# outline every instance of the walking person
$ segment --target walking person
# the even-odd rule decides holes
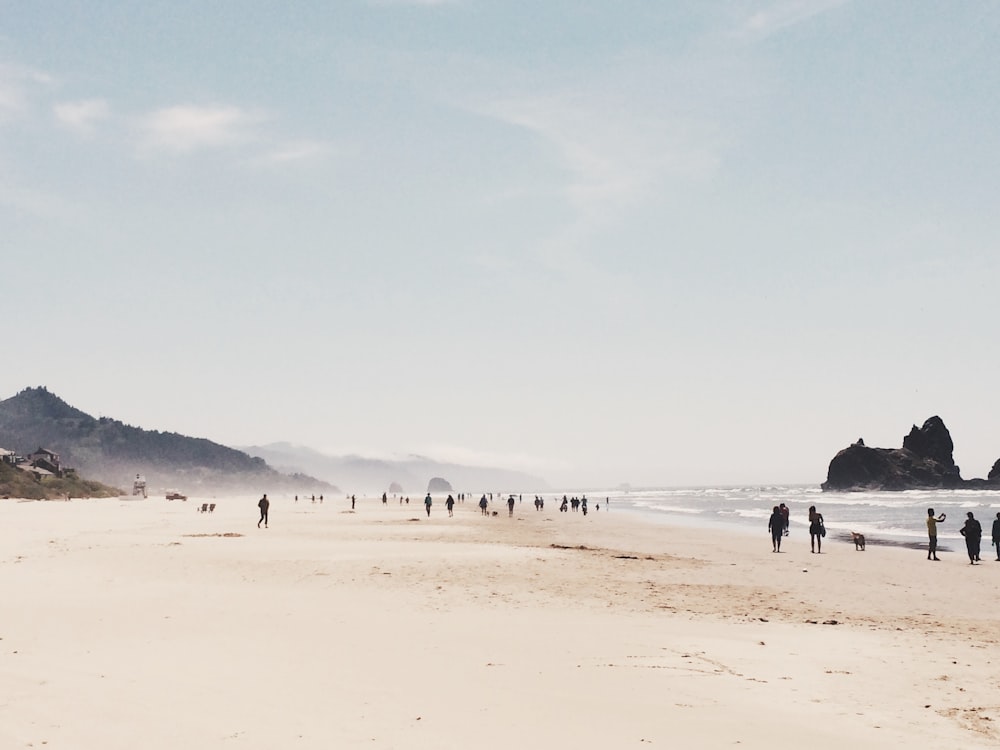
[[[808,513],[811,552],[821,553],[822,536],[825,536],[825,529],[823,516],[817,511],[815,506],[810,506]]]
[[[513,511],[515,503],[514,496],[510,495],[507,502],[508,505],[509,517],[513,517]]]
[[[926,521],[927,525],[929,541],[928,552],[928,560],[940,561],[936,554],[937,546],[937,524],[946,521],[946,515],[943,513],[935,517],[933,508],[928,508]]]
[[[786,536],[789,534],[790,518],[790,510],[784,503],[780,503],[779,508],[783,518],[783,535]]]
[[[431,494],[428,492],[425,498],[424,502],[427,516],[429,517],[431,511],[432,501]]]
[[[258,527],[259,529],[262,521],[266,529],[268,525],[268,512],[270,503],[265,493],[259,501],[258,506],[260,510],[260,518],[258,522]]]
[[[1000,512],[998,512],[992,526],[992,543],[996,550],[997,556],[996,561],[1000,561]]]
[[[771,533],[772,539],[773,552],[780,552],[781,541],[784,531],[785,520],[779,506],[773,506],[772,513],[769,519],[768,528]]]
[[[982,531],[980,522],[974,518],[974,514],[970,510],[967,514],[967,518],[960,532],[965,539],[968,554],[970,561],[970,565],[980,561],[980,550]]]
[[[481,514],[485,516],[488,515],[487,506],[488,508],[488,502],[485,494],[483,494],[479,502],[479,506],[481,510]]]
[[[450,493],[446,500],[446,506],[448,513],[449,517],[453,517],[453,509],[455,502],[453,497]]]

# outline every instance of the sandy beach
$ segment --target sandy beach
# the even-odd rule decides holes
[[[758,537],[652,524],[622,512],[559,513],[553,503],[538,513],[526,499],[513,516],[482,517],[474,502],[459,504],[450,519],[439,497],[428,519],[418,498],[406,505],[360,497],[354,513],[343,497],[315,503],[272,497],[269,529],[257,529],[256,497],[219,499],[215,513],[197,513],[201,500],[0,502],[0,592],[0,748],[320,748],[699,747],[995,747],[1000,740],[1000,564],[986,543],[978,567],[957,550],[930,564],[921,551],[827,542],[822,555],[809,554],[808,538],[794,533],[775,555],[765,527]]]

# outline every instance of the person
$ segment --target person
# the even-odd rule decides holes
[[[928,555],[927,560],[940,561],[936,554],[937,546],[937,524],[946,521],[946,515],[943,513],[935,517],[933,508],[928,508],[927,513],[927,520],[926,520],[929,538]]]
[[[970,510],[967,514],[967,518],[960,532],[965,539],[968,554],[970,561],[970,565],[980,561],[980,549],[982,530],[980,522],[974,518],[974,515]]]
[[[382,496],[382,504],[385,505],[387,504],[387,493],[384,492]]]
[[[351,509],[353,510],[355,509],[355,505],[356,499],[354,494],[352,494],[351,497]]]
[[[425,498],[424,502],[427,515],[429,517],[431,512],[432,500],[430,493],[428,492]]]
[[[768,528],[771,533],[772,539],[773,552],[780,552],[780,547],[782,538],[784,531],[784,526],[785,520],[779,506],[773,506],[772,513],[769,519]]]
[[[455,502],[455,500],[451,494],[448,494],[446,501],[446,506],[448,513],[449,517],[453,516],[453,509]]]
[[[487,509],[488,505],[488,502],[485,494],[483,494],[479,502],[479,506],[481,510],[481,514],[485,516],[488,515]]]
[[[783,518],[783,535],[787,536],[789,532],[789,528],[790,512],[789,508],[784,503],[780,503],[779,508]]]
[[[512,517],[515,501],[513,495],[510,495],[507,503],[508,505],[509,517]]]
[[[815,506],[810,506],[808,514],[811,552],[821,553],[821,548],[822,538],[825,533],[824,526],[824,522],[822,514],[818,513]]]
[[[258,522],[258,527],[259,529],[262,521],[266,529],[268,525],[268,511],[270,503],[265,493],[259,501],[258,506],[260,510],[260,518]]]
[[[992,526],[992,541],[993,545],[996,549],[997,555],[996,561],[1000,561],[1000,512],[998,512]]]

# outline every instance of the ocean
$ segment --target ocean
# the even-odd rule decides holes
[[[611,512],[626,512],[640,514],[654,522],[722,528],[767,536],[767,525],[773,506],[783,503],[790,508],[790,534],[808,539],[808,508],[814,504],[824,518],[828,540],[850,542],[852,531],[865,534],[868,544],[885,544],[903,546],[925,546],[927,538],[926,519],[927,508],[934,508],[936,514],[945,513],[948,519],[938,527],[939,544],[956,549],[964,549],[958,529],[963,525],[967,511],[972,511],[983,527],[985,546],[989,544],[992,523],[1000,509],[1000,492],[975,490],[882,492],[824,492],[816,485],[634,489],[627,491],[571,491],[569,495],[586,494],[591,510],[598,502],[603,513],[608,499]]]

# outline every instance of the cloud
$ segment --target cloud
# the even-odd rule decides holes
[[[68,128],[83,134],[89,134],[93,132],[95,123],[109,117],[109,108],[107,102],[102,99],[90,99],[70,102],[65,102],[54,105],[53,112],[58,122]]]
[[[205,149],[224,148],[241,145],[257,140],[252,128],[264,117],[233,106],[210,106],[178,105],[157,110],[140,120],[141,144],[144,150],[163,151],[181,154]]]
[[[297,140],[276,144],[270,151],[252,161],[255,164],[263,166],[317,161],[328,157],[333,151],[333,145],[325,141],[307,140]]]
[[[768,36],[809,20],[816,16],[847,4],[852,0],[787,0],[757,11],[744,21],[735,34],[741,37],[760,38]]]
[[[49,85],[54,82],[51,76],[43,72],[24,66],[12,64],[0,64],[0,123],[20,117],[27,113],[32,92],[39,87]]]

